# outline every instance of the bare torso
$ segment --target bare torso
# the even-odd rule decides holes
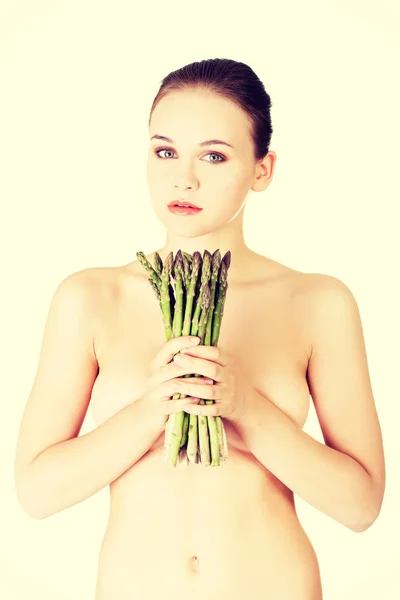
[[[292,492],[260,463],[248,450],[232,424],[224,420],[229,452],[228,460],[219,467],[204,467],[189,463],[185,468],[169,469],[162,464],[163,433],[144,456],[110,485],[110,516],[100,552],[95,600],[207,599],[212,600],[322,600],[319,566],[315,552],[297,517]],[[255,254],[254,272],[246,274],[248,282],[230,282],[218,345],[239,359],[252,384],[302,428],[308,416],[310,397],[306,377],[310,346],[297,299],[310,276]],[[99,298],[99,327],[95,337],[95,348],[100,372],[92,389],[91,412],[96,425],[100,424],[144,393],[151,361],[165,340],[161,311],[141,265],[136,261],[122,267],[97,269],[104,285]]]

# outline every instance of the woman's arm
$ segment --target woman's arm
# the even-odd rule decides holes
[[[236,427],[250,450],[265,467],[305,501],[350,529],[360,532],[368,528],[379,515],[385,488],[385,466],[382,436],[371,387],[360,316],[355,299],[348,287],[342,281],[327,275],[313,274],[313,284],[303,296],[304,304],[303,321],[310,324],[312,351],[307,374],[310,390],[325,442],[321,443],[297,427],[295,423],[271,401],[253,389],[251,401],[255,408],[250,422]]]
[[[46,449],[29,464],[20,480],[19,493],[22,507],[33,519],[41,519],[79,503],[104,488],[127,470],[143,456],[162,432],[164,428],[151,412],[139,399],[114,415],[95,429],[81,436],[60,442]]]
[[[87,269],[68,276],[58,287],[53,296],[46,322],[37,372],[22,418],[16,450],[14,474],[18,500],[25,511],[34,519],[43,518],[84,500],[114,480],[131,466],[146,452],[163,429],[161,418],[150,415],[147,407],[142,405],[140,399],[126,407],[95,430],[78,437],[90,401],[93,385],[98,373],[98,366],[93,343],[96,317],[103,288],[95,270]]]

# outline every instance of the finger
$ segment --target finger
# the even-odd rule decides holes
[[[173,387],[174,393],[178,393],[185,394],[188,396],[197,397],[208,400],[220,400],[220,387],[218,384],[212,385],[206,385],[198,383],[190,383],[191,379],[185,378],[180,379],[173,381]]]
[[[223,382],[223,367],[216,363],[202,358],[189,356],[189,355],[179,353],[174,358],[174,363],[192,373],[196,373],[212,379],[217,382]]]
[[[198,400],[198,398],[186,398],[186,400],[190,400],[184,407],[185,412],[189,414],[197,415],[202,416],[220,416],[221,406],[220,402],[212,405],[198,404],[192,400]]]
[[[155,368],[159,368],[168,364],[173,358],[176,353],[180,352],[183,348],[192,347],[196,345],[200,342],[200,338],[196,336],[182,336],[175,338],[173,338],[165,342],[156,356],[154,360],[154,364]]]
[[[197,398],[189,398],[187,397],[183,399],[172,400],[168,399],[161,404],[163,412],[163,414],[168,414],[180,412],[184,411],[187,412],[186,407],[190,404],[194,404],[200,400]]]
[[[165,365],[154,372],[151,379],[152,388],[175,379],[181,378],[185,375],[193,375],[194,373],[191,366],[187,367],[183,367],[179,366],[173,359],[169,364]],[[202,377],[198,377],[199,380],[204,381],[209,381],[210,383],[214,383],[212,378]]]
[[[203,390],[205,386],[209,386],[213,384],[213,380],[201,377],[191,377],[189,378],[171,378],[167,380],[161,382],[157,385],[161,386],[161,392],[159,396],[162,400],[166,400],[174,396],[175,394],[180,393],[186,395],[197,395],[195,394],[189,394],[185,392],[181,385],[181,381],[191,381],[202,386],[201,390]],[[200,389],[196,387],[196,390]],[[168,367],[164,367],[165,369]]]
[[[227,353],[217,346],[200,345],[181,349],[181,353],[197,357],[204,358],[208,360],[216,363],[223,367],[228,365],[229,361],[228,358]]]

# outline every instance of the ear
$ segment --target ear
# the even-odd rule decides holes
[[[269,185],[272,181],[277,157],[275,152],[269,151],[263,159],[257,163],[255,177],[251,190],[258,192],[264,191]]]

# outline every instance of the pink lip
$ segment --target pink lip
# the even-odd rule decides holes
[[[201,208],[197,206],[187,202],[181,200],[177,200],[168,204],[169,207],[174,207],[178,204],[182,206],[183,207],[192,208],[200,210],[202,210]]]
[[[190,206],[185,206],[181,207],[170,204],[169,206],[168,204],[168,210],[172,213],[178,215],[193,215],[197,214],[203,210],[203,209],[199,208],[195,208]]]

